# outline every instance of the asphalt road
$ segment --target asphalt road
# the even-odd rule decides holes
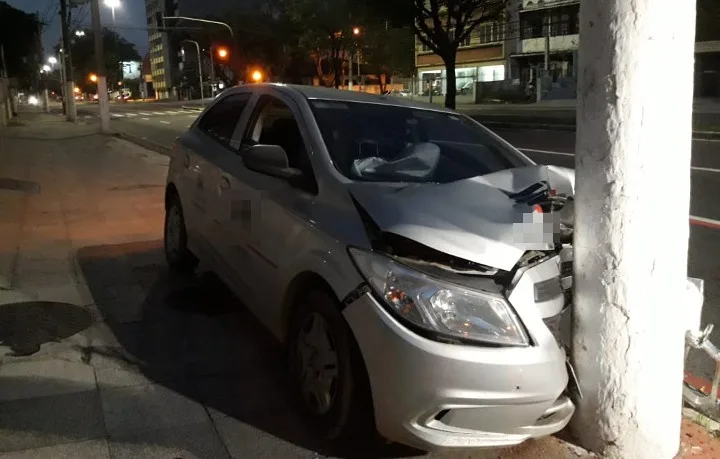
[[[720,201],[715,197],[720,195],[720,141],[694,140],[692,145],[690,245],[688,259],[690,276],[705,279],[705,301],[703,322],[717,324],[711,340],[720,345],[720,264],[717,260],[720,244]],[[143,103],[111,104],[111,123],[114,129],[141,139],[168,147],[181,132],[188,128],[200,112],[184,109],[180,103],[155,103]],[[574,168],[574,157],[575,133],[564,131],[494,129],[498,134],[523,151],[536,162]],[[692,352],[687,369],[697,375],[711,380],[714,373],[714,365],[703,355]],[[97,115],[97,104],[78,105],[78,116],[82,119],[95,120]],[[662,150],[658,155],[658,161],[674,153]],[[659,313],[665,307],[674,307],[670,305],[658,305]],[[659,251],[662,244],[656,241]],[[668,190],[673,190],[670,183]]]

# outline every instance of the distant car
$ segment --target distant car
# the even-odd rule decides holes
[[[559,326],[567,317],[572,281],[571,218],[559,219],[561,240],[549,240],[543,215],[550,211],[569,217],[574,187],[573,170],[538,165],[475,121],[457,112],[400,98],[293,85],[255,84],[230,88],[213,101],[172,147],[165,198],[164,250],[168,264],[176,272],[193,272],[199,261],[217,273],[251,311],[288,347],[288,365],[293,391],[309,425],[326,438],[342,442],[375,429],[385,438],[427,450],[507,446],[560,431],[576,410],[567,392],[569,373]],[[517,228],[530,214],[535,225]]]
[[[96,92],[96,94],[94,94],[92,99],[94,100],[92,101],[97,101],[99,100],[99,96]]]

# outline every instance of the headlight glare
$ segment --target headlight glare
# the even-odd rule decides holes
[[[375,292],[395,314],[424,329],[465,339],[500,345],[527,345],[529,340],[515,313],[504,297],[497,294],[468,289],[433,278],[380,254],[350,248],[350,253],[360,271]]]

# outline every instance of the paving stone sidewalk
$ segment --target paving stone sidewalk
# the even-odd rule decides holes
[[[168,159],[119,139],[93,134],[86,125],[65,123],[57,116],[22,112],[18,125],[0,131],[0,458],[275,458],[352,457],[351,451],[331,450],[308,433],[287,399],[280,346],[210,274],[192,279],[174,279],[167,273],[162,256],[163,193]],[[583,457],[553,437],[507,449],[431,456],[439,458],[572,458]],[[366,457],[406,457],[421,454],[404,448],[388,448]]]

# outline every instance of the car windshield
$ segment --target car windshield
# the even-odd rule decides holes
[[[437,111],[379,104],[313,100],[311,106],[328,150],[337,169],[348,178],[359,181],[447,183],[532,164],[489,132],[465,116]]]

